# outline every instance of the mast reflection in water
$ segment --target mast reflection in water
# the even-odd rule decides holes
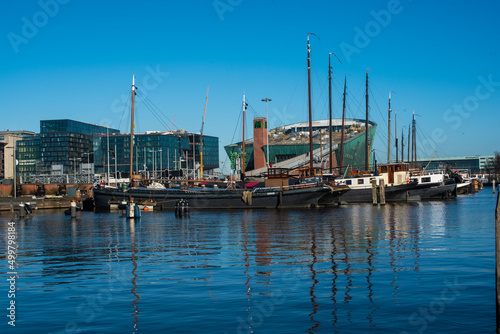
[[[179,333],[363,333],[369,332],[394,333],[465,333],[493,332],[495,323],[494,286],[494,197],[487,191],[450,201],[414,203],[376,207],[361,204],[329,209],[229,211],[192,211],[189,217],[177,219],[172,212],[144,212],[140,221],[128,221],[118,213],[98,214],[81,212],[76,220],[70,220],[61,212],[38,211],[32,219],[17,220],[18,246],[18,273],[16,301],[20,311],[16,323],[18,332],[35,332],[41,328],[48,333],[126,333],[174,332]],[[7,248],[8,218],[1,218],[0,247]]]

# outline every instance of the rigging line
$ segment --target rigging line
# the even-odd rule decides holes
[[[243,110],[241,106],[241,108],[238,117],[238,118],[234,131],[233,135],[231,139],[231,143],[234,143],[235,141],[235,137],[238,130],[240,123],[240,119],[242,118],[242,114]],[[223,170],[225,168],[226,164],[227,163],[229,158],[227,154],[226,155],[225,160],[224,160],[222,168],[219,169]]]
[[[376,108],[377,112],[378,111],[381,118],[381,122],[383,122],[383,126],[384,124],[386,129],[388,124],[385,117],[382,113],[380,108],[374,95],[370,88],[369,89],[369,93],[370,93],[372,97],[371,101],[375,104]],[[376,119],[374,117],[370,117],[371,121],[372,120]],[[370,107],[370,111],[374,109]],[[387,136],[383,139],[387,140]],[[385,133],[384,131],[384,135],[385,137]],[[381,123],[380,125],[382,125]]]
[[[143,94],[142,94],[145,99],[152,108],[156,109],[156,112],[161,119],[161,115],[169,122],[171,122],[169,118],[151,101],[148,97]],[[166,126],[167,129],[170,129],[168,128],[170,127]],[[165,121],[164,124],[166,124]]]
[[[318,113],[319,112],[315,112],[315,110],[320,110],[319,106],[323,101],[323,113],[327,112],[326,111],[326,105],[327,105],[324,98],[326,96],[325,93],[327,89],[326,88],[324,82],[319,78],[321,78],[314,67],[312,68],[315,79],[317,86],[319,86],[319,95],[316,100],[315,102],[313,98],[313,102],[314,104],[313,107],[313,113],[314,111],[317,117]]]
[[[121,124],[126,114],[128,116],[131,111],[130,106],[131,96],[131,92],[129,92],[129,94],[128,98],[126,102],[124,112],[123,110],[122,115],[119,122],[118,129],[120,129]],[[128,118],[130,118],[129,116]]]
[[[144,104],[151,112],[157,119],[161,124],[162,125],[168,130],[169,128],[166,124],[161,118],[155,110],[151,108],[148,101],[144,100],[143,95],[138,95],[141,100]]]
[[[147,109],[151,110],[150,111],[161,124],[162,125],[166,128],[168,129],[168,127],[164,122],[159,116],[155,110],[151,108],[151,107],[148,103],[148,102],[143,99],[141,95],[140,97],[142,102],[143,102]]]
[[[139,105],[137,105],[134,110],[135,115],[134,118],[135,118],[134,123],[134,133],[137,129],[137,132],[140,132],[140,116],[142,111]]]
[[[157,113],[161,114],[168,122],[172,123],[172,121],[163,113],[161,109],[156,106],[145,94],[142,94],[143,97],[156,109]],[[174,124],[174,129],[176,129],[175,125]],[[167,128],[169,128],[168,125]]]
[[[353,115],[352,118],[358,118],[356,113],[361,111],[362,109],[362,105],[363,101],[360,99],[359,101],[357,97],[359,92],[364,88],[364,84],[360,85],[355,95],[351,89],[347,88],[347,93],[351,101],[354,101],[354,103],[348,103],[349,107],[348,108],[346,103],[346,105],[347,109],[353,113],[350,114]],[[356,112],[352,112],[352,105],[354,105],[354,107],[356,107],[357,112]],[[361,94],[358,95],[361,96]]]
[[[283,124],[286,113],[286,109],[287,111],[292,101],[298,86],[302,79],[302,75],[299,75],[299,78],[298,78],[289,100],[287,104],[285,105],[285,109],[281,117],[279,126],[284,126],[289,124]]]
[[[247,109],[245,109],[251,111],[255,119],[256,118],[262,117],[258,115],[257,112],[249,102],[246,104],[248,104]]]
[[[151,101],[146,100],[145,96],[144,94],[140,94],[139,96],[144,104],[165,128],[168,130],[169,128],[163,119],[162,120],[160,116],[158,113],[151,105]]]
[[[435,145],[434,151],[442,152],[443,154],[444,155],[438,154],[435,155],[438,157],[449,157],[445,151],[433,140],[431,139],[432,141]],[[419,133],[424,138],[432,138],[424,133],[418,122],[416,123],[417,133]],[[419,145],[420,149],[422,149],[422,146],[424,145]],[[422,141],[421,142],[422,144]]]

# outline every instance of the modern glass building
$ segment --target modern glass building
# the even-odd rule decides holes
[[[40,135],[35,135],[35,136],[27,138],[17,141],[16,146],[16,154],[18,161],[17,171],[20,177],[24,179],[30,175],[37,174],[41,161],[40,157],[40,152],[41,142]]]
[[[18,143],[24,139],[34,138],[35,134],[34,132],[22,130],[16,131],[0,131],[0,179],[13,179],[14,163],[14,148],[16,148]],[[16,154],[16,159],[19,159]]]
[[[133,169],[135,174],[146,174],[159,176],[162,169],[180,169],[179,160],[183,162],[182,168],[185,168],[184,158],[187,154],[189,147],[187,139],[157,132],[157,133],[134,134],[134,146]],[[95,151],[95,165],[97,173],[107,173],[109,169],[110,174],[125,177],[129,177],[130,165],[130,134],[113,134],[109,136],[100,136],[94,140],[98,147]],[[119,171],[119,175],[114,173]],[[109,149],[109,159],[108,156],[108,147]]]
[[[94,153],[93,141],[94,137],[108,133],[112,134],[121,132],[119,130],[113,129],[107,127],[66,119],[61,120],[44,120],[40,121],[40,158],[43,172],[49,172],[52,165],[63,165],[63,173],[72,173],[76,172],[78,167],[81,163],[92,162]]]
[[[84,174],[93,169],[97,174],[109,173],[118,177],[128,178],[130,167],[130,134],[120,134],[119,130],[72,120],[65,119],[61,120],[40,120],[40,134],[21,138],[17,142],[16,147],[19,163],[17,168],[23,179],[36,175],[69,174]],[[199,167],[200,134],[190,134],[183,130],[171,132],[150,132],[135,134],[134,139],[133,169],[135,173],[150,176],[160,177],[160,170],[178,170],[182,169],[184,173],[190,172],[192,178],[193,166]],[[218,137],[203,136],[203,157],[204,173],[211,174],[214,169],[219,167]],[[82,172],[79,167],[86,168],[86,172]],[[2,149],[0,154],[4,156]]]
[[[219,167],[219,137],[207,136],[203,135],[203,140],[201,140],[201,134],[184,134],[183,137],[189,139],[188,164],[189,169],[192,169],[194,165],[198,170],[201,163],[200,149],[202,149],[203,155],[203,164],[204,174],[206,173],[210,174],[215,169]]]
[[[463,169],[467,169],[472,173],[481,173],[485,171],[485,167],[494,162],[495,156],[474,156],[452,157],[448,158],[420,159],[418,161],[419,165],[424,168],[428,165],[427,169],[430,170],[432,169],[449,168],[453,170]]]
[[[198,171],[200,162],[200,135],[183,132],[148,132],[134,135],[133,171],[137,174],[147,175],[151,177],[160,177],[162,171],[183,170],[184,173],[189,173],[191,178],[194,165]],[[101,136],[93,141],[96,145],[94,161],[97,173],[108,173],[122,177],[128,177],[130,168],[130,134],[114,134],[109,136]],[[204,172],[210,174],[214,169],[219,167],[218,162],[218,137],[203,136],[203,158]],[[109,147],[109,158],[107,153]]]

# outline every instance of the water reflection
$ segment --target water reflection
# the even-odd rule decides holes
[[[133,332],[181,331],[196,334],[200,329],[185,324],[204,323],[204,332],[250,333],[309,332],[398,332],[402,329],[415,332],[420,328],[407,329],[410,315],[429,305],[442,288],[433,288],[453,273],[465,282],[469,276],[465,270],[455,270],[463,267],[464,250],[455,241],[465,237],[469,242],[471,229],[482,242],[469,247],[475,250],[470,256],[488,258],[490,235],[485,223],[481,229],[468,225],[464,210],[456,210],[453,202],[420,203],[402,205],[390,204],[385,206],[355,205],[328,210],[265,210],[192,212],[189,218],[177,219],[170,213],[158,212],[143,215],[140,223],[114,214],[83,214],[75,220],[56,214],[39,215],[18,224],[20,278],[24,279],[20,298],[33,329],[42,325],[51,314],[56,314],[63,323],[76,320],[81,332],[129,332],[131,321],[125,321],[118,330],[115,318],[125,314],[133,316]],[[489,289],[474,289],[472,284],[428,326],[434,329],[439,325],[450,332],[451,314],[477,299],[487,300]],[[111,291],[111,297],[92,322],[79,315],[77,310],[80,303],[99,295],[102,291]],[[0,246],[6,248],[6,228],[2,224]],[[58,326],[47,331],[55,333],[65,329]],[[475,270],[473,278],[482,277],[484,272]],[[488,281],[480,280],[475,286],[488,286]],[[461,255],[455,259],[449,255],[450,250]],[[477,321],[474,326],[484,329],[484,322]],[[488,268],[487,263],[481,263],[480,268]]]
[[[131,248],[131,255],[133,266],[132,274],[133,276],[131,283],[132,283],[133,287],[131,291],[135,298],[131,304],[134,308],[134,333],[138,331],[138,325],[139,307],[138,302],[139,304],[140,297],[136,291],[138,287],[137,284],[137,278],[138,276],[136,272],[138,267],[137,261],[136,260],[136,256],[138,252],[136,248],[135,235],[135,219],[129,219],[130,232]]]
[[[313,322],[313,326],[308,329],[307,333],[314,333],[317,328],[320,327],[320,322],[314,319],[314,317],[318,311],[319,307],[315,293],[315,288],[319,281],[317,280],[316,276],[317,274],[315,269],[315,265],[317,261],[316,248],[317,248],[316,243],[316,233],[315,228],[313,225],[311,228],[311,249],[310,251],[312,259],[310,266],[309,266],[311,274],[311,279],[312,281],[309,293],[311,297],[312,311],[309,315],[311,322]]]

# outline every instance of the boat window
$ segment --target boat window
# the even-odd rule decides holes
[[[358,184],[364,184],[364,179],[358,179]]]
[[[346,180],[346,185],[351,185],[352,183],[352,181],[350,180]]]
[[[395,166],[396,170],[397,171],[401,171],[401,165],[397,165]]]
[[[422,177],[421,180],[422,183],[429,182],[431,182],[431,177]]]
[[[381,166],[381,171],[382,173],[386,173],[387,171],[387,166]]]

